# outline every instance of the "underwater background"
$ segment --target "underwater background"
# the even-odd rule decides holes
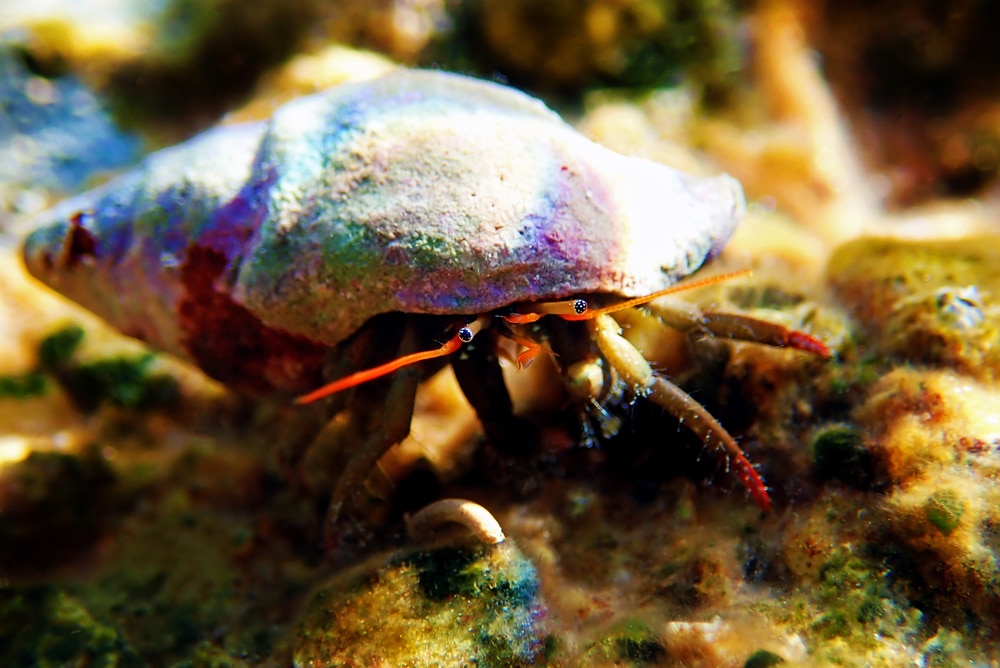
[[[4,0],[0,16],[0,666],[807,666],[998,665],[1000,658],[1000,45],[994,34],[1000,10],[987,3],[664,0],[74,0]],[[430,378],[418,392],[410,436],[383,457],[360,503],[365,540],[337,554],[323,548],[322,525],[337,453],[311,451],[293,474],[281,467],[281,444],[319,426],[318,417],[282,399],[249,399],[126,337],[26,275],[20,246],[46,208],[124,172],[148,155],[216,125],[264,119],[287,100],[348,82],[371,79],[399,67],[443,69],[508,84],[542,99],[586,136],[611,149],[703,175],[726,172],[743,183],[748,214],[709,272],[753,268],[753,275],[682,295],[704,309],[749,315],[811,333],[834,351],[828,360],[796,350],[680,334],[634,314],[620,317],[626,336],[661,371],[694,396],[731,432],[767,485],[773,508],[762,513],[728,466],[673,417],[642,400],[622,400],[604,417],[569,407],[555,363],[541,355],[527,370],[503,368],[516,413],[537,426],[538,442],[518,450],[490,443],[449,368]],[[403,516],[442,496],[473,499],[497,517],[507,539],[488,546],[458,531],[427,541],[408,537]]]

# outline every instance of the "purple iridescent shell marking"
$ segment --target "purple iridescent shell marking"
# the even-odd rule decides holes
[[[633,297],[659,290],[692,272],[726,243],[745,207],[741,187],[731,177],[698,178],[653,162],[619,155],[584,138],[539,101],[507,87],[441,72],[401,70],[374,81],[347,85],[287,103],[267,123],[218,128],[150,156],[134,171],[52,209],[25,245],[25,259],[30,272],[127,332],[167,351],[192,359],[217,378],[257,373],[256,389],[295,391],[316,381],[302,368],[379,313],[395,312],[477,315],[515,303],[605,292]],[[247,355],[257,355],[256,366],[232,370],[225,366]],[[240,353],[219,351],[227,343]]]

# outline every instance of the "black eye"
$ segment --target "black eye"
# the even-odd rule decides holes
[[[583,315],[588,309],[588,302],[584,299],[578,299],[574,301],[573,306],[574,312],[578,315]]]
[[[458,332],[458,337],[462,342],[467,343],[471,342],[474,337],[474,333],[472,329],[468,327],[462,327]]]

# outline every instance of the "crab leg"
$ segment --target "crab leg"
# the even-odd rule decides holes
[[[621,335],[617,321],[603,313],[592,320],[596,344],[604,357],[614,368],[626,384],[636,393],[647,394],[653,401],[678,418],[707,445],[714,439],[722,448],[735,468],[738,476],[760,508],[766,512],[770,509],[770,500],[763,482],[744,454],[741,448],[722,426],[703,406],[678,387],[655,372],[641,353]]]
[[[689,331],[700,328],[720,337],[757,343],[778,347],[789,347],[813,353],[825,358],[831,355],[830,349],[820,340],[804,332],[776,323],[743,315],[727,313],[704,312],[694,305],[668,300],[660,300],[647,305],[648,310],[667,325],[681,331]]]
[[[409,433],[417,386],[423,375],[419,366],[407,366],[400,369],[390,378],[382,378],[359,387],[348,403],[349,423],[345,425],[331,422],[317,438],[315,447],[333,447],[350,449],[338,453],[342,468],[330,499],[323,531],[323,539],[327,554],[332,554],[344,527],[337,526],[345,507],[362,486],[382,455]],[[399,346],[400,355],[410,354],[417,346],[420,339],[420,329],[411,318],[405,323]]]
[[[343,505],[361,486],[368,475],[387,450],[404,439],[409,433],[417,386],[421,376],[416,369],[405,369],[393,378],[383,404],[372,411],[367,422],[370,429],[369,436],[351,455],[333,491],[327,515],[327,529],[334,524],[342,511]]]
[[[707,445],[715,438],[719,441],[733,463],[737,475],[759,507],[766,512],[770,510],[771,502],[763,482],[744,454],[741,448],[718,421],[699,403],[683,390],[662,376],[654,375],[653,382],[649,396],[653,401],[679,419]]]
[[[513,404],[504,379],[494,345],[484,345],[477,340],[463,348],[463,353],[454,357],[452,367],[462,392],[474,409],[486,433],[493,444],[513,452],[523,451],[537,444],[535,428],[529,421],[514,414]]]

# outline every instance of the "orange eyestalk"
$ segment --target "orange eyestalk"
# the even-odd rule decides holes
[[[694,289],[705,287],[733,279],[747,277],[753,273],[749,268],[737,271],[713,276],[693,281],[687,281],[641,297],[634,298],[609,306],[600,308],[586,309],[581,313],[559,314],[565,320],[573,321],[594,319],[600,315],[612,313],[629,308],[642,305],[663,296]]]
[[[598,309],[591,309],[586,299],[580,298],[548,302],[537,302],[529,305],[530,310],[523,313],[511,313],[501,316],[508,323],[517,325],[533,323],[546,315],[557,315],[565,320],[573,321],[593,319],[602,314],[611,313],[647,303],[660,297],[692,289],[700,288],[736,278],[748,277],[753,273],[749,268],[737,271],[713,276],[693,281],[687,281],[656,292]]]
[[[531,311],[524,313],[512,313],[501,316],[508,323],[517,325],[533,323],[546,315],[558,315],[563,317],[572,316],[579,316],[587,312],[588,304],[586,299],[576,299],[535,303],[530,305]]]
[[[483,316],[459,329],[455,335],[438,349],[408,354],[381,365],[354,373],[332,382],[314,391],[294,399],[297,405],[308,404],[342,391],[362,384],[389,374],[406,366],[427,360],[446,356],[458,350],[463,343],[471,342],[475,336],[488,323],[488,317]]]

